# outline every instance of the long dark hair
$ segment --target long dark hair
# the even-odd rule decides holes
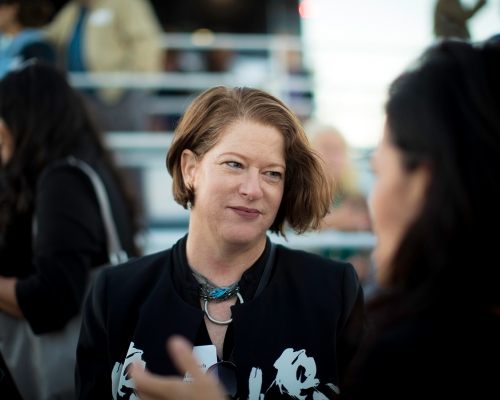
[[[134,200],[111,156],[110,152],[103,145],[99,131],[94,125],[80,95],[69,86],[64,75],[51,64],[42,61],[30,60],[23,67],[6,75],[0,82],[0,116],[10,131],[13,141],[13,153],[7,163],[0,167],[0,184],[4,190],[0,197],[0,247],[7,228],[12,222],[15,215],[33,211],[35,186],[38,177],[43,169],[54,161],[64,158],[83,148],[87,148],[106,165],[113,175],[126,203],[135,234],[139,230],[138,213]]]
[[[444,41],[426,51],[416,64],[394,81],[389,90],[389,99],[386,105],[389,139],[402,153],[403,168],[409,171],[424,163],[431,171],[431,179],[421,215],[408,230],[392,261],[390,289],[372,302],[371,309],[378,312],[380,329],[406,316],[438,306],[450,311],[486,311],[493,306],[500,305],[500,264],[494,254],[497,250],[498,234],[493,234],[500,228],[500,175],[498,166],[500,159],[500,46],[498,41],[491,41],[478,45],[457,41]]]

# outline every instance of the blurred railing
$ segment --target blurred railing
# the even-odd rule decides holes
[[[254,52],[254,56],[248,56],[228,72],[198,72],[130,73],[117,72],[105,73],[72,73],[68,75],[72,86],[80,89],[99,88],[112,88],[141,89],[153,91],[175,91],[197,93],[220,84],[229,87],[242,86],[250,86],[270,92],[284,101],[299,116],[309,116],[313,110],[313,100],[302,93],[313,93],[313,78],[289,73],[287,57],[289,52],[300,52],[302,48],[300,37],[276,35],[250,35],[196,33],[192,34],[163,34],[161,43],[164,49],[191,52],[203,52],[217,50],[226,50],[248,54]],[[159,115],[169,115],[183,113],[194,97],[183,94],[158,94],[150,100],[147,108],[150,114]],[[256,56],[255,52],[261,55]]]
[[[288,232],[286,238],[272,234],[270,236],[272,242],[296,249],[315,251],[324,255],[328,250],[340,250],[344,249],[361,250],[369,250],[373,248],[376,242],[375,237],[369,232],[351,232],[329,231],[314,233],[308,233],[301,235],[297,235],[292,232]],[[144,244],[145,253],[149,254],[164,250],[172,246],[187,233],[187,229],[176,228],[170,229],[154,229],[149,231],[145,239]]]
[[[164,49],[217,49],[242,51],[240,50],[255,51],[265,50],[272,51],[287,51],[289,50],[302,51],[302,39],[298,36],[286,35],[248,34],[229,34],[219,33],[215,34],[204,31],[193,32],[195,33],[173,34],[163,34],[161,45]]]

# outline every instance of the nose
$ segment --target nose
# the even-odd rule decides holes
[[[260,199],[263,195],[260,173],[257,169],[256,171],[249,170],[246,174],[245,172],[243,179],[244,179],[239,188],[240,195],[251,200],[256,200]]]

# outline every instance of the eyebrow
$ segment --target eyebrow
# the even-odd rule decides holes
[[[224,152],[226,153],[222,153],[217,157],[230,156],[234,156],[239,157],[246,160],[249,158],[238,153],[232,152]],[[279,167],[284,169],[285,171],[287,166],[280,163],[274,163],[266,166],[268,168],[275,167]]]

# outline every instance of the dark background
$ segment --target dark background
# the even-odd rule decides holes
[[[300,26],[298,10],[298,0],[150,0],[156,12],[161,23],[167,32],[191,32],[200,28],[210,29],[215,32],[238,33],[279,33],[300,34]],[[56,13],[68,0],[52,0]]]

